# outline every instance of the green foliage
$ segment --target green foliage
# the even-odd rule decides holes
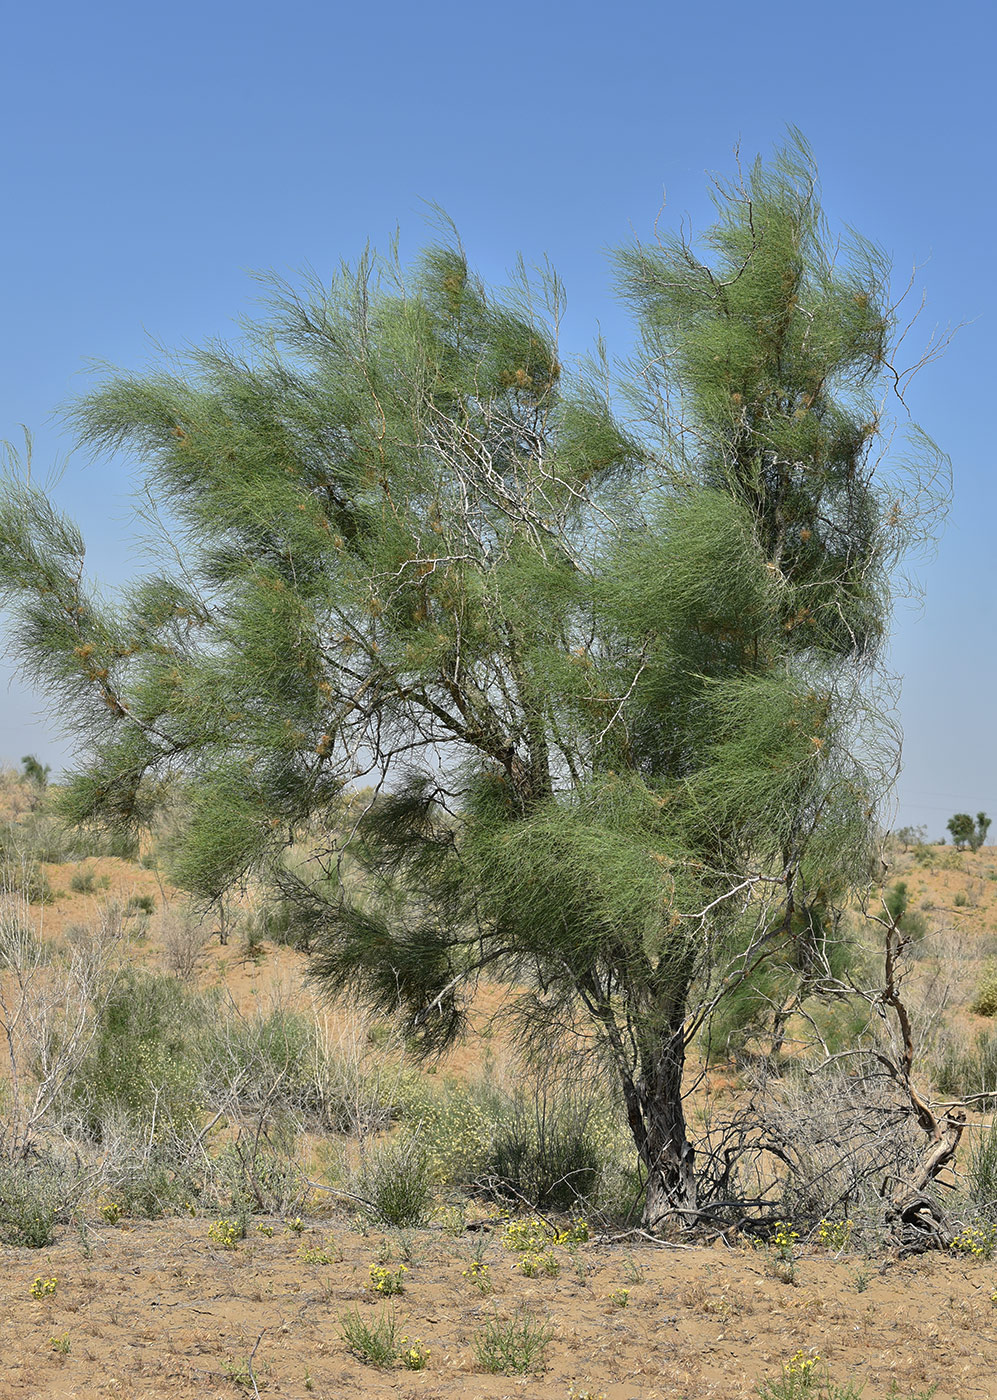
[[[41,789],[45,789],[51,770],[49,765],[44,765],[33,755],[27,755],[21,759],[22,771],[26,780]]]
[[[942,1095],[959,1098],[974,1094],[997,1093],[997,1033],[986,1031],[978,1035],[968,1050],[949,1045],[939,1060],[934,1077],[937,1090]]]
[[[598,1082],[566,1085],[560,1075],[539,1075],[518,1067],[512,1088],[487,1075],[472,1081],[444,1081],[430,1093],[422,1082],[404,1083],[398,1101],[403,1118],[418,1125],[419,1138],[425,1149],[434,1182],[479,1191],[506,1201],[524,1197],[542,1208],[571,1209],[581,1201],[615,1216],[618,1194],[631,1203],[639,1189],[628,1170],[634,1154],[625,1127],[614,1115]]]
[[[990,960],[985,965],[980,977],[976,992],[969,1009],[978,1015],[990,1017],[997,1015],[997,964]]]
[[[541,1371],[545,1368],[547,1352],[553,1337],[553,1327],[548,1318],[543,1318],[521,1307],[509,1320],[490,1319],[472,1340],[480,1368],[487,1372],[502,1374],[524,1374]]]
[[[491,292],[473,273],[456,236],[425,251],[410,272],[367,255],[328,285],[274,286],[271,313],[236,350],[213,344],[147,376],[113,375],[76,405],[82,443],[143,460],[148,490],[185,541],[183,575],[139,578],[113,607],[84,581],[81,535],[24,476],[12,475],[0,504],[0,593],[10,604],[19,659],[87,741],[59,805],[73,823],[136,834],[162,778],[182,771],[164,868],[199,900],[216,901],[253,874],[271,886],[275,920],[311,949],[313,978],[332,992],[402,1017],[410,1039],[429,1054],[459,1036],[477,977],[488,974],[516,985],[524,1044],[537,1055],[566,1025],[618,1083],[649,1185],[649,1224],[689,1196],[682,1090],[685,1047],[709,1007],[730,990],[755,1014],[777,943],[783,1000],[819,990],[836,947],[834,910],[867,869],[876,803],[892,769],[894,737],[868,682],[887,632],[890,577],[927,501],[924,480],[943,465],[931,443],[913,433],[907,465],[881,483],[874,472],[894,327],[885,263],[872,244],[832,238],[821,213],[812,156],[798,138],[718,195],[718,218],[701,251],[674,237],[618,254],[621,290],[637,318],[641,354],[618,386],[606,360],[568,374],[555,341],[564,292],[553,273],[520,271],[510,292]],[[289,871],[284,852],[306,834],[312,842],[306,871]],[[369,771],[378,794],[358,804],[347,788]]]
[[[356,1307],[339,1318],[340,1335],[348,1348],[357,1358],[367,1364],[382,1368],[390,1366],[398,1359],[399,1353],[396,1318],[392,1307],[385,1305],[375,1319],[369,1322]]]
[[[404,1135],[380,1143],[364,1155],[357,1177],[357,1193],[370,1203],[370,1211],[374,1219],[385,1225],[400,1227],[423,1225],[429,1214],[432,1199],[433,1179],[430,1158],[421,1140],[414,1136]]]
[[[983,812],[979,812],[975,819],[967,813],[957,813],[947,822],[947,828],[951,834],[953,843],[958,850],[967,846],[974,852],[978,851],[984,842],[992,820]]]
[[[761,1400],[812,1400],[861,1400],[864,1386],[850,1380],[843,1384],[835,1383],[831,1378],[828,1367],[816,1353],[809,1354],[799,1351],[783,1366],[780,1379],[776,1381],[761,1381],[756,1389]]]
[[[77,1115],[82,1128],[96,1141],[101,1141],[110,1122],[122,1118],[131,1125],[162,1133],[169,1128],[183,1131],[195,1122],[202,1107],[198,1090],[200,1058],[197,1046],[212,1018],[210,1001],[186,992],[175,979],[128,967],[123,969],[102,1010],[101,1020],[84,1061],[64,1092],[64,1108]]]
[[[296,1135],[288,1125],[279,1123],[260,1132],[266,1121],[260,1118],[214,1156],[211,1163],[210,1186],[214,1194],[223,1204],[242,1213],[293,1216],[305,1208],[309,1193],[307,1178],[300,1164],[300,1150]]]
[[[966,1167],[970,1200],[984,1220],[992,1224],[997,1221],[997,1125],[991,1122],[974,1135]]]
[[[0,1239],[5,1244],[18,1247],[41,1248],[53,1243],[55,1223],[62,1217],[67,1191],[67,1183],[60,1173],[41,1163],[28,1166],[3,1162],[0,1166]]]
[[[98,877],[92,869],[83,868],[71,877],[70,886],[73,892],[80,893],[93,893],[100,889],[108,888],[109,880],[108,876]]]
[[[574,1090],[529,1077],[511,1096],[491,1094],[485,1100],[492,1124],[478,1180],[499,1197],[525,1198],[541,1208],[570,1209],[580,1201],[597,1197],[609,1154],[619,1146],[593,1089]]]

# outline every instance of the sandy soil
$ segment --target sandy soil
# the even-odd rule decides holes
[[[836,1383],[865,1383],[864,1399],[918,1395],[937,1383],[936,1400],[994,1396],[997,1365],[997,1269],[989,1263],[935,1255],[904,1261],[800,1255],[792,1283],[774,1277],[767,1253],[723,1246],[684,1248],[596,1243],[557,1249],[561,1270],[557,1278],[524,1279],[495,1229],[455,1236],[439,1227],[399,1234],[361,1233],[347,1219],[312,1221],[300,1237],[275,1220],[270,1239],[250,1225],[249,1237],[230,1252],[211,1243],[205,1220],[171,1220],[91,1229],[87,1242],[68,1231],[47,1251],[2,1250],[3,1301],[0,1313],[0,1395],[5,1400],[88,1400],[92,1397],[222,1400],[254,1391],[287,1397],[398,1396],[413,1400],[599,1397],[615,1400],[753,1395],[758,1381],[776,1379],[797,1352],[818,1352]],[[510,1320],[521,1306],[552,1322],[553,1336],[544,1370],[525,1376],[490,1375],[480,1369],[473,1338],[490,1319]],[[353,1307],[370,1320],[393,1304],[400,1333],[420,1340],[431,1352],[425,1370],[375,1369],[351,1355],[340,1335],[340,1316]],[[403,1294],[387,1303],[369,1292],[369,1268],[388,1257],[385,1268],[405,1267]],[[465,1276],[477,1245],[490,1269],[495,1292],[483,1297]],[[55,1295],[36,1301],[29,1290],[36,1276],[58,1279]],[[325,1249],[333,1263],[303,1263],[301,1249]],[[620,1288],[629,1291],[623,1307],[610,1299]]]

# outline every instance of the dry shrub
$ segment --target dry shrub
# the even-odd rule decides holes
[[[102,1011],[113,988],[122,934],[120,911],[109,905],[90,923],[69,928],[64,946],[54,947],[38,938],[31,922],[26,892],[7,891],[0,894],[0,1034],[7,1074],[4,1111],[0,1124],[0,1158],[22,1159],[34,1149],[53,1108],[86,1059],[98,1031]]]
[[[984,965],[974,998],[970,1005],[970,1010],[981,1016],[992,1017],[997,1015],[997,963],[991,960]]]
[[[160,922],[160,939],[162,947],[163,964],[168,971],[182,981],[190,981],[195,977],[207,942],[211,935],[211,931],[206,920],[198,915],[188,906],[180,904],[167,907],[162,912]]]

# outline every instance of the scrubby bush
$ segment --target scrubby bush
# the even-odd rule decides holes
[[[157,1219],[167,1215],[185,1215],[193,1213],[205,1187],[204,1177],[209,1165],[203,1158],[196,1161],[190,1151],[190,1144],[175,1140],[149,1146],[141,1141],[117,1142],[115,1155],[119,1164],[111,1173],[108,1187],[124,1215],[134,1218]]]
[[[21,839],[20,828],[8,823],[0,827],[0,891],[20,893],[30,904],[47,904],[53,902],[54,896],[47,874],[35,856]]]
[[[29,1163],[0,1162],[0,1242],[17,1247],[40,1248],[52,1244],[54,1227],[58,1220],[64,1217],[69,1184],[64,1173],[55,1162],[43,1161]]]
[[[254,1132],[240,1134],[216,1155],[211,1164],[211,1189],[221,1205],[237,1211],[278,1216],[295,1216],[305,1208],[311,1190],[301,1166],[297,1135],[286,1123],[265,1135]]]
[[[421,1225],[427,1220],[432,1199],[433,1179],[432,1163],[424,1143],[415,1134],[406,1134],[377,1144],[364,1153],[355,1178],[355,1193],[368,1202],[371,1215],[381,1224],[400,1227]]]
[[[186,982],[193,979],[200,963],[204,948],[210,936],[210,932],[203,919],[188,905],[181,904],[171,906],[163,911],[160,927],[163,961],[168,971],[181,981]]]
[[[590,1093],[554,1089],[542,1083],[531,1091],[515,1091],[511,1103],[496,1106],[496,1126],[491,1139],[485,1178],[497,1194],[521,1196],[538,1206],[565,1209],[596,1195],[604,1160],[599,1139],[600,1124],[595,1100]]]
[[[70,883],[71,890],[76,893],[92,893],[101,888],[107,889],[109,882],[108,876],[98,877],[92,869],[84,868],[75,873],[72,877]]]
[[[613,1120],[596,1085],[567,1089],[553,1079],[528,1075],[510,1089],[487,1075],[472,1084],[446,1082],[434,1091],[408,1081],[403,1087],[402,1108],[406,1118],[416,1122],[437,1180],[444,1184],[482,1189],[492,1195],[511,1199],[522,1197],[542,1208],[568,1209],[582,1201],[604,1208],[611,1200],[614,1215],[619,1201],[621,1173],[629,1182],[624,1194],[631,1197],[633,1150],[625,1131]]]
[[[997,1014],[997,963],[989,960],[985,965],[980,977],[976,992],[970,1006],[970,1010],[981,1016],[992,1017]]]
[[[970,1200],[984,1219],[993,1222],[997,1221],[997,1123],[992,1123],[982,1129],[972,1145],[966,1165],[966,1173]]]
[[[997,1033],[985,1031],[978,1036],[970,1047],[966,1048],[950,1043],[946,1045],[938,1059],[934,1077],[936,1090],[947,1097],[960,1098],[975,1094],[997,1092]]]
[[[219,1078],[237,1082],[240,1107],[252,1112],[292,1109],[316,1124],[323,1122],[325,1115],[315,1028],[313,1022],[300,1012],[279,1007],[267,1013],[247,1017],[233,1016],[220,1026],[212,1040],[211,1059],[206,1067],[209,1076],[216,1072]]]
[[[199,1085],[203,1052],[201,1048],[215,1005],[209,997],[188,992],[174,979],[134,968],[124,968],[102,1011],[100,1022],[87,1055],[63,1095],[63,1111],[74,1112],[84,1133],[96,1142],[102,1140],[106,1120],[121,1119],[155,1133],[194,1124],[200,1111]]]

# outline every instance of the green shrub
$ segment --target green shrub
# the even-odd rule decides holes
[[[366,1364],[387,1368],[398,1359],[399,1352],[396,1317],[391,1306],[385,1306],[374,1321],[368,1323],[357,1308],[340,1316],[339,1325],[340,1335],[353,1355]]]
[[[288,899],[279,899],[268,903],[261,908],[249,912],[246,918],[246,936],[248,945],[255,946],[265,939],[277,945],[291,947],[306,953],[311,952],[315,936],[315,918],[309,916],[309,909]]]
[[[118,830],[111,831],[90,827],[80,827],[72,830],[69,839],[74,855],[78,858],[112,857],[128,861],[137,861],[139,850],[139,840],[137,834]]]
[[[596,1103],[586,1093],[558,1092],[542,1085],[536,1094],[516,1092],[507,1112],[499,1121],[492,1138],[487,1171],[489,1182],[498,1194],[524,1197],[542,1208],[568,1209],[579,1201],[592,1197],[598,1188],[603,1161],[595,1134]]]
[[[279,1007],[268,1014],[245,1017],[227,1017],[213,1028],[206,1042],[204,1076],[210,1100],[226,1100],[234,1093],[241,1109],[249,1112],[293,1110],[304,1119],[319,1126],[326,1121],[325,1095],[319,1069],[321,1057],[314,1022],[300,1012]]]
[[[128,1125],[156,1131],[183,1130],[195,1122],[200,1112],[199,1087],[203,1057],[201,1046],[214,1005],[210,998],[188,992],[175,979],[127,967],[120,974],[102,1010],[100,1023],[87,1055],[63,1094],[64,1107],[76,1113],[84,1132],[95,1141],[102,1141],[107,1120],[124,1120]]]
[[[935,1085],[939,1093],[948,1097],[959,1098],[974,1094],[997,1092],[997,1034],[991,1031],[985,1031],[978,1036],[971,1047],[964,1049],[949,1044],[945,1049],[935,1073]]]
[[[553,1326],[548,1318],[541,1318],[525,1309],[519,1309],[510,1320],[491,1319],[474,1338],[474,1347],[480,1367],[487,1372],[505,1374],[523,1374],[542,1370],[546,1362],[547,1351],[553,1336]]]
[[[380,1144],[365,1155],[357,1175],[357,1194],[368,1201],[371,1214],[380,1223],[397,1227],[416,1226],[426,1222],[432,1200],[433,1174],[430,1157],[423,1143],[413,1135],[406,1135]]]
[[[92,895],[97,887],[97,877],[89,868],[82,871],[77,871],[69,883],[69,887],[77,895]]]
[[[36,861],[12,849],[0,849],[0,889],[20,895],[30,904],[51,904],[55,897],[47,873]]]
[[[290,1128],[277,1126],[265,1137],[254,1131],[241,1133],[212,1160],[212,1190],[223,1205],[239,1212],[280,1216],[295,1216],[304,1209],[309,1195],[307,1178],[301,1168],[296,1136]]]
[[[997,1221],[997,1123],[992,1123],[982,1130],[973,1143],[966,1166],[970,1199],[982,1217],[991,1222]]]
[[[135,895],[131,896],[126,907],[126,914],[138,914],[151,915],[155,912],[156,904],[154,896],[146,894],[147,895]]]
[[[53,1166],[33,1162],[31,1166],[4,1164],[0,1169],[0,1242],[17,1247],[40,1248],[52,1244],[54,1227],[63,1214],[66,1183],[62,1172]]]
[[[158,1219],[164,1216],[191,1214],[203,1192],[202,1174],[175,1145],[156,1145],[148,1152],[136,1150],[131,1158],[114,1176],[110,1188],[123,1215],[140,1219]]]
[[[969,1009],[978,1015],[992,1017],[997,1013],[997,964],[989,960],[985,965],[974,997]]]

